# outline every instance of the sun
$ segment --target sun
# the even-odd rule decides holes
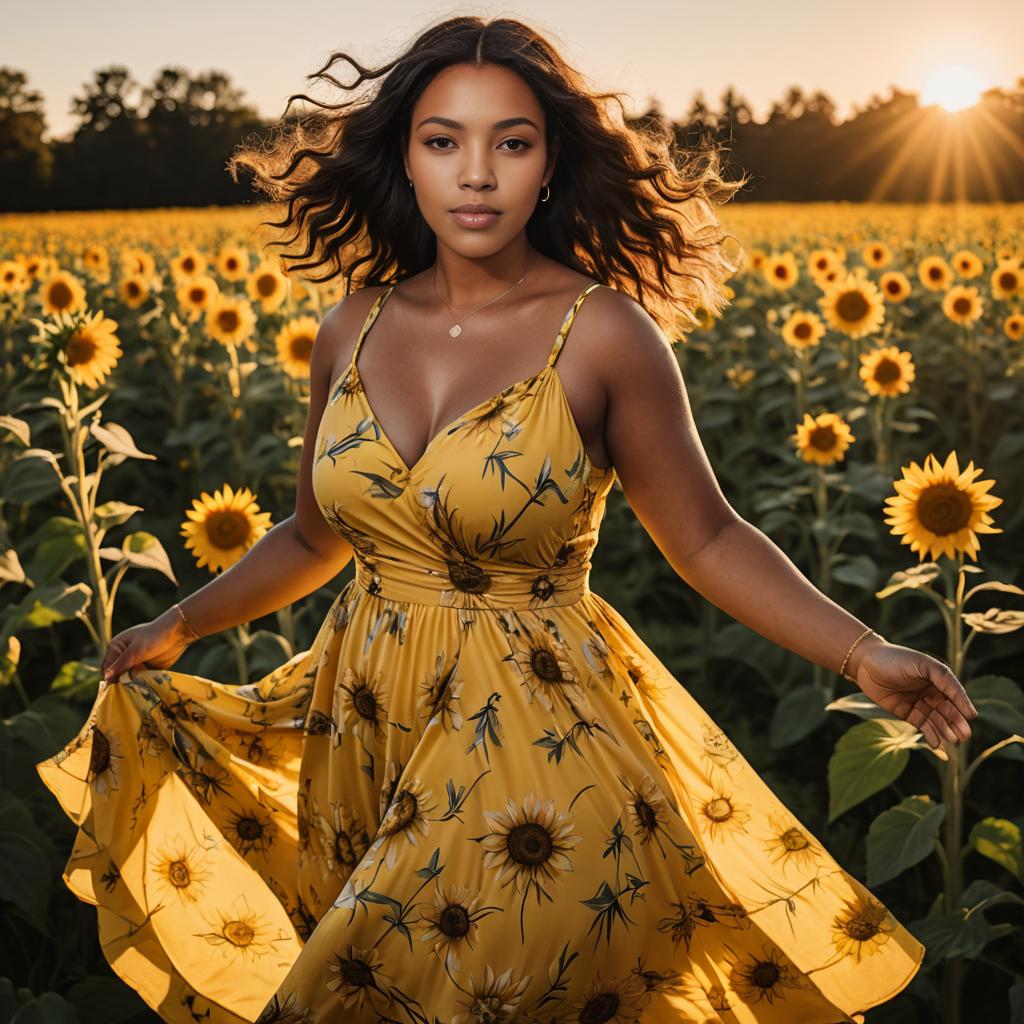
[[[972,70],[961,64],[943,66],[930,74],[925,84],[922,95],[922,102],[927,105],[937,105],[950,112],[962,110],[976,104],[985,86],[980,77]]]

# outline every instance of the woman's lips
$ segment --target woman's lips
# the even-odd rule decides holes
[[[470,228],[485,228],[496,222],[500,214],[495,212],[487,213],[471,213],[467,211],[457,211],[452,211],[452,215],[456,222],[463,226]]]

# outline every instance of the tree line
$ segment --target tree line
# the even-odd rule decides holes
[[[1024,79],[1020,77],[1012,89],[988,89],[973,109],[956,117],[920,103],[916,94],[891,87],[889,97],[874,96],[845,121],[837,120],[835,103],[823,92],[791,87],[761,122],[755,119],[749,103],[730,86],[714,107],[698,91],[688,111],[677,121],[666,116],[656,100],[634,122],[655,118],[669,126],[681,148],[720,148],[723,177],[731,179],[747,174],[752,181],[733,201],[1019,201],[1024,200]],[[179,67],[160,68],[149,85],[141,86],[122,64],[98,69],[70,103],[77,124],[65,138],[47,139],[43,98],[21,70],[0,66],[0,209],[11,211],[70,210],[228,205],[254,201],[256,195],[247,181],[233,182],[224,165],[238,143],[252,134],[267,135],[275,122],[262,117],[225,73],[213,70],[196,76]]]

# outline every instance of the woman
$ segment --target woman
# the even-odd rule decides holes
[[[383,70],[381,86],[364,105],[284,136],[275,149],[236,154],[271,195],[290,201],[285,221],[319,258],[365,283],[325,315],[312,353],[310,406],[294,515],[258,542],[239,563],[154,621],[120,633],[103,662],[109,679],[81,736],[39,770],[81,827],[65,880],[98,908],[103,947],[114,968],[168,1021],[350,1022],[851,1021],[908,985],[924,947],[806,831],[622,617],[587,586],[591,556],[613,479],[675,570],[714,604],[770,639],[852,680],[885,710],[916,725],[933,746],[967,738],[973,709],[949,668],[924,654],[888,643],[811,586],[779,549],[728,506],[701,448],[676,360],[648,306],[691,327],[698,304],[719,313],[734,265],[711,204],[739,186],[677,168],[664,140],[615,125],[549,44],[520,22],[463,17],[435,26]],[[193,640],[274,611],[329,582],[352,558],[356,576],[339,594],[310,648],[256,683],[237,687],[167,670]]]

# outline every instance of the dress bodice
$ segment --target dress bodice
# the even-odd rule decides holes
[[[317,437],[312,479],[316,501],[329,524],[354,547],[357,580],[372,592],[396,599],[474,608],[569,604],[587,591],[591,558],[615,468],[592,465],[555,366],[581,303],[600,283],[592,282],[580,294],[567,312],[544,366],[534,375],[507,386],[439,430],[413,465],[407,466],[377,419],[364,390],[358,368],[358,351],[395,285],[380,293],[368,314],[347,367],[331,387]]]

